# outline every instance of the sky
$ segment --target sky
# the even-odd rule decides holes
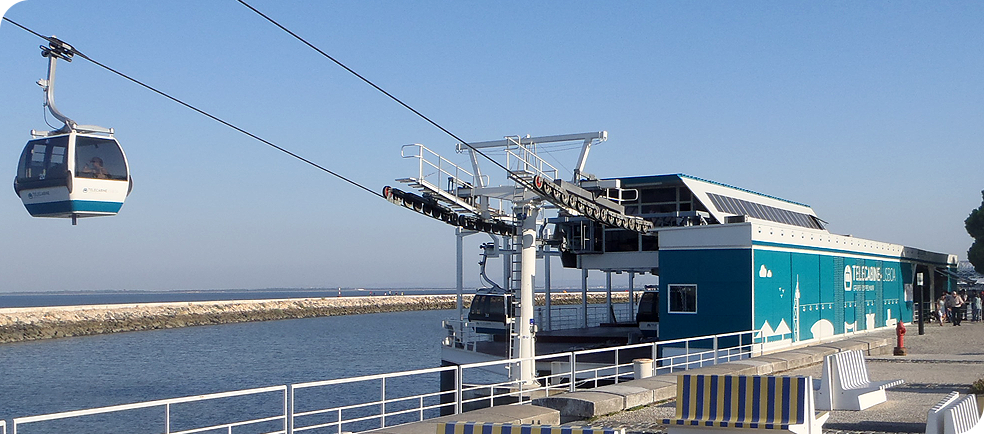
[[[984,113],[984,3],[977,1],[929,2],[499,1],[293,1],[249,0],[250,4],[468,142],[607,130],[609,139],[591,151],[585,171],[603,177],[684,173],[811,205],[831,232],[957,255],[963,260],[972,241],[962,222],[981,202]],[[113,127],[130,163],[134,188],[118,216],[70,220],[31,218],[11,188],[0,196],[0,292],[355,287],[376,288],[453,287],[455,283],[455,228],[398,207],[113,74],[81,58],[58,65],[56,107],[79,123]],[[233,0],[146,2],[114,1],[2,0],[3,15],[43,35],[56,35],[89,57],[211,113],[376,191],[418,172],[414,160],[401,158],[401,145],[419,143],[465,167],[469,160],[454,151],[455,140]],[[46,75],[46,60],[38,54],[43,40],[7,22],[0,22],[0,164],[12,183],[18,158],[33,129],[48,130],[38,80]],[[478,287],[479,244],[491,240],[485,234],[465,238],[465,287]],[[579,287],[580,273],[554,262],[553,287]],[[561,171],[573,169],[577,149],[547,155]],[[592,273],[592,284],[605,283],[602,273]],[[497,262],[489,261],[491,277],[499,276]],[[614,285],[627,285],[626,276],[613,276]],[[493,173],[493,183],[505,183],[501,173]]]

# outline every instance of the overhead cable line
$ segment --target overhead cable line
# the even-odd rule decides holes
[[[513,172],[504,165],[490,157],[450,131],[401,100],[333,57],[302,37],[254,7],[242,0],[236,0],[240,3],[257,14],[328,59],[366,83],[448,135],[508,173],[512,179],[526,187],[533,187],[530,183],[519,176],[515,176]]]
[[[381,193],[366,187],[340,174],[303,157],[287,149],[277,145],[233,124],[166,93],[127,75],[97,61],[87,56],[71,46],[73,54],[151,91],[237,131],[323,171],[374,195],[385,199]],[[44,36],[4,16],[4,20],[50,43],[57,41],[64,44],[64,42],[52,37]]]

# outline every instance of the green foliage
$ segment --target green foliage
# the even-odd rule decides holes
[[[982,206],[973,210],[965,221],[965,227],[967,231],[975,240],[968,252],[968,259],[974,267],[977,272],[984,274],[984,200],[982,200]],[[982,198],[984,198],[984,191],[982,191]]]
[[[984,378],[982,378],[977,380],[971,384],[970,393],[971,394],[979,395],[984,394]]]
[[[968,259],[974,266],[976,271],[981,274],[984,274],[984,239],[974,242],[968,251]]]

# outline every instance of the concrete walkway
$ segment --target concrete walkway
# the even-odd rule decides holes
[[[871,381],[904,378],[905,384],[887,390],[888,401],[862,411],[832,411],[824,427],[825,433],[858,432],[923,433],[928,410],[951,391],[966,393],[971,383],[984,377],[984,324],[964,321],[961,326],[924,325],[925,334],[919,337],[916,325],[908,325],[905,342],[908,356],[892,356],[892,349],[895,344],[894,332],[882,331],[871,334],[892,339],[890,345],[874,351],[875,355],[865,356]],[[670,401],[587,420],[571,421],[570,424],[590,424],[596,426],[624,427],[628,432],[654,433],[664,432],[664,427],[656,422],[675,414],[675,403]],[[784,371],[783,375],[809,375],[819,379],[822,363]]]

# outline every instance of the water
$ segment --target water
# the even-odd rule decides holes
[[[70,338],[0,345],[0,419],[8,420],[18,417],[194,395],[433,367],[440,365],[440,342],[445,333],[440,321],[455,316],[456,311],[420,311],[244,323]],[[418,386],[437,390],[436,378]],[[18,432],[34,432],[30,423]],[[154,428],[145,432],[164,431]]]
[[[240,300],[337,297],[404,294],[409,295],[422,295],[453,294],[456,290],[448,289],[371,289],[349,288],[319,288],[315,289],[285,289],[239,290],[175,291],[119,291],[85,292],[7,293],[0,293],[0,308],[11,307],[65,306],[107,304],[128,304],[135,303]]]

